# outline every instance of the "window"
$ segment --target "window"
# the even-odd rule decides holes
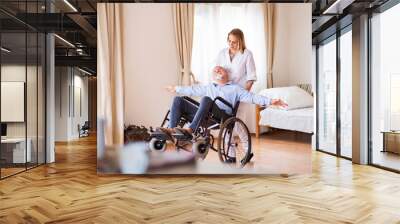
[[[220,50],[227,47],[227,34],[234,28],[238,28],[244,31],[246,46],[253,54],[255,62],[258,79],[254,84],[252,90],[256,91],[266,87],[266,52],[264,26],[264,15],[263,4],[241,4],[225,3],[223,4],[195,4],[195,10],[194,33],[193,41],[192,62],[192,70],[198,82],[207,83],[211,81],[211,74],[212,66]]]
[[[2,142],[0,145],[0,178],[4,178],[37,166],[41,164],[45,163],[45,74],[45,62],[46,56],[45,47],[46,41],[45,34],[15,21],[15,19],[4,13],[0,12],[0,16],[5,21],[9,21],[10,23],[3,23],[0,32],[0,83],[1,101],[0,109],[2,116],[0,121],[2,128]],[[26,13],[38,13],[42,10],[40,6],[44,4],[44,1],[26,2],[18,2],[19,11],[19,15],[22,16]],[[0,5],[4,6],[11,3],[2,2]],[[10,110],[11,107],[17,110]]]
[[[340,142],[341,146],[340,149],[341,155],[350,158],[352,157],[352,34],[351,29],[340,36]]]
[[[325,43],[321,44],[318,49],[318,62],[319,67],[318,76],[318,119],[318,146],[317,144],[318,149],[331,153],[336,153],[336,91],[336,40],[334,36],[333,38]]]
[[[373,164],[393,169],[400,170],[400,157],[398,149],[400,145],[400,135],[384,134],[393,130],[400,130],[400,105],[399,101],[400,93],[400,65],[399,61],[400,43],[400,33],[398,28],[398,24],[400,20],[400,3],[387,10],[379,14],[374,15],[371,20],[372,50],[371,96],[370,102],[371,106],[370,116],[371,124],[371,131],[372,151],[371,158]],[[393,148],[387,147],[392,144]]]
[[[400,73],[392,73],[394,74],[390,74],[390,123],[390,130],[400,130],[400,99],[399,101],[400,93]]]
[[[334,154],[344,158],[350,159],[352,156],[352,69],[352,28],[351,24],[338,31],[333,35],[320,43],[318,49],[318,88],[318,105],[317,112],[318,118],[317,135],[317,148],[318,150]]]

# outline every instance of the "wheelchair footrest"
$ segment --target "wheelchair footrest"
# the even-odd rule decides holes
[[[172,134],[172,135],[176,140],[183,141],[188,141],[192,140],[193,136],[190,134],[182,132],[178,130],[177,129],[176,133]]]
[[[172,140],[170,136],[167,134],[159,130],[157,130],[155,131],[150,133],[150,138],[155,138],[159,140]]]

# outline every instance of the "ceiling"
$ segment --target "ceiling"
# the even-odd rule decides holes
[[[57,34],[55,38],[55,60],[56,66],[76,66],[95,74],[97,65],[96,56],[97,58],[97,18],[96,5],[97,1],[89,0],[48,0],[46,5],[46,0],[19,0],[1,0],[0,5],[0,25],[2,33],[2,45],[13,50],[7,56],[8,60],[17,59],[24,58],[26,54],[28,59],[32,58],[37,48],[28,42],[35,36],[37,32],[53,32]],[[25,44],[25,30],[36,32],[35,35],[29,35],[27,39],[28,45]]]
[[[356,17],[363,13],[374,10],[388,1],[389,0],[312,0],[313,8],[312,26],[312,30],[313,44],[316,44],[336,33],[336,31],[341,29],[351,24],[353,17]]]

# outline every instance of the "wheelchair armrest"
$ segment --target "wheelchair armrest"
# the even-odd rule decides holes
[[[232,109],[232,113],[234,110],[234,109],[232,105],[233,104],[231,104],[227,101],[221,97],[216,97],[213,102],[215,104],[217,100],[221,101],[222,103],[226,105]]]
[[[199,104],[200,103],[195,100],[187,96],[184,96],[183,98],[193,104],[198,106]]]

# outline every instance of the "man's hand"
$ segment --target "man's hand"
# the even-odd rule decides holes
[[[280,99],[272,99],[271,102],[271,106],[274,106],[283,108],[287,108],[288,106],[289,105]]]
[[[167,91],[171,92],[172,93],[176,93],[175,88],[175,86],[169,86],[165,87]]]

